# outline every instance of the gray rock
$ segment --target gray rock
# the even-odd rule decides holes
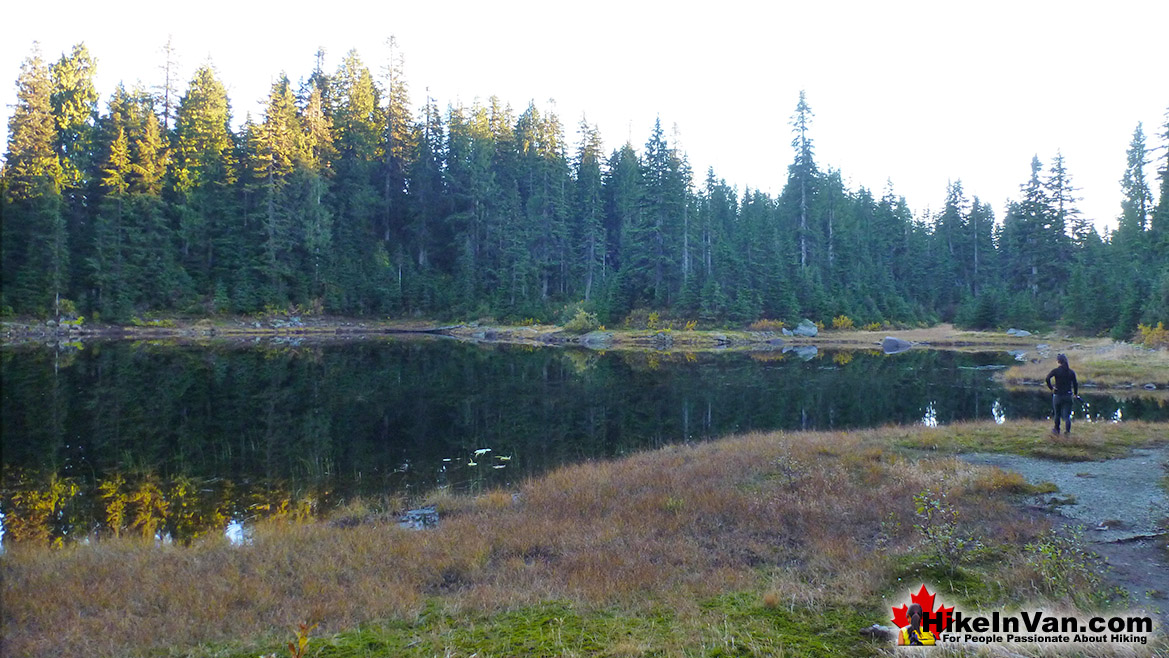
[[[610,347],[613,342],[613,334],[609,332],[595,331],[583,335],[580,339],[580,343],[587,347],[595,349],[604,349]]]
[[[782,328],[781,331],[784,336],[789,337],[793,336],[794,335],[792,331],[786,328]]]
[[[912,343],[896,337],[890,336],[886,336],[882,341],[882,349],[885,354],[895,354],[909,350],[912,346]]]
[[[1153,390],[1157,390],[1157,386],[1155,384],[1151,383],[1146,383],[1143,387],[1144,389],[1152,391]]]
[[[797,336],[808,337],[814,337],[818,335],[818,329],[814,323],[807,319],[803,319],[796,328],[793,333]]]
[[[1028,331],[1011,328],[1005,333],[1012,336],[1025,337],[1033,335]]]
[[[804,361],[808,361],[816,357],[818,353],[818,348],[813,345],[804,345],[790,346],[791,345],[783,347],[782,353],[786,354],[790,352],[799,358]]]
[[[860,634],[876,640],[887,641],[891,641],[896,638],[898,631],[897,627],[885,626],[878,624],[874,624],[869,627],[861,628]]]
[[[406,511],[404,515],[399,518],[399,526],[406,529],[421,530],[437,526],[439,520],[439,516],[435,505]]]

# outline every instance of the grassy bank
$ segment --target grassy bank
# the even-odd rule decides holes
[[[1076,373],[1081,387],[1118,390],[1137,389],[1144,393],[1146,385],[1150,384],[1156,388],[1152,392],[1169,390],[1169,349],[1147,349],[1124,343],[1100,343],[1096,344],[1073,346],[1063,350],[1069,359],[1069,364]],[[1006,383],[1014,385],[1043,385],[1045,377],[1056,365],[1054,351],[1050,358],[1014,366],[1003,373]]]
[[[472,497],[435,497],[443,520],[433,531],[406,531],[389,521],[376,500],[345,510],[346,522],[274,523],[256,527],[250,544],[236,547],[217,537],[185,548],[116,540],[55,550],[11,545],[0,560],[3,582],[3,655],[103,656],[192,654],[224,657],[282,653],[297,623],[314,623],[308,656],[407,656],[878,655],[885,649],[858,634],[861,627],[888,621],[890,607],[903,603],[905,591],[928,581],[948,604],[994,606],[1043,601],[1050,607],[1097,609],[1111,599],[1092,564],[1070,553],[1053,565],[1049,557],[1059,545],[1043,520],[1019,511],[1014,496],[1029,489],[1016,475],[963,463],[943,453],[977,447],[1025,452],[1046,440],[1041,422],[932,429],[895,427],[858,432],[754,433],[703,444],[671,447],[618,460],[565,467],[519,488]],[[1073,450],[1104,457],[1169,436],[1166,424],[1097,424]],[[920,447],[940,453],[922,457]]]

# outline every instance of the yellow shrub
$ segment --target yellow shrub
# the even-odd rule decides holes
[[[846,315],[841,315],[834,318],[832,322],[833,329],[840,330],[850,330],[854,328],[854,321]]]
[[[1163,322],[1158,322],[1155,327],[1139,324],[1138,328],[1140,336],[1140,341],[1146,348],[1152,348],[1169,347],[1169,331],[1164,326]]]
[[[764,319],[760,319],[749,325],[747,328],[753,331],[777,331],[782,330],[785,326],[785,322],[778,320]]]
[[[873,332],[881,330],[883,326],[880,322],[874,322],[865,325],[861,328],[865,331]]]

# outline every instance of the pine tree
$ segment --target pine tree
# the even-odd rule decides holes
[[[179,98],[178,89],[178,68],[177,53],[173,43],[173,38],[168,36],[167,41],[161,50],[163,56],[163,60],[159,67],[162,73],[162,83],[157,89],[157,100],[162,112],[162,129],[164,134],[170,131],[172,119],[176,116],[176,109]]]
[[[237,178],[233,136],[230,130],[230,110],[225,88],[210,65],[203,65],[195,72],[187,91],[180,100],[175,119],[175,145],[169,178],[174,210],[177,214],[181,256],[184,267],[193,278],[200,293],[210,295],[217,290],[226,295],[237,273],[233,268],[241,264],[216,253],[221,246],[232,250],[231,240],[230,209],[233,199],[230,191]]]
[[[326,114],[321,86],[311,86],[300,113],[301,147],[289,185],[289,203],[292,210],[291,220],[300,239],[299,251],[301,255],[299,271],[306,276],[305,292],[311,308],[323,307],[324,287],[332,260],[333,214],[327,201],[333,162],[337,155],[333,145],[332,122]]]
[[[611,231],[614,236],[614,262],[618,270],[619,279],[611,289],[610,313],[623,315],[631,309],[633,304],[640,302],[646,294],[650,264],[642,201],[644,194],[641,167],[638,157],[631,144],[627,143],[610,156],[606,184],[606,201]]]
[[[410,174],[409,166],[414,148],[410,117],[411,113],[408,86],[404,73],[404,61],[395,37],[388,38],[389,60],[383,72],[387,91],[386,121],[384,135],[382,174],[382,202],[384,207],[381,220],[380,232],[383,242],[390,243],[392,239],[402,239],[407,213],[407,198],[406,182]]]
[[[89,260],[92,283],[97,291],[95,303],[105,318],[112,319],[123,319],[129,314],[132,294],[126,271],[125,250],[127,204],[131,166],[130,146],[124,126],[117,126],[117,134],[109,148],[109,155],[101,169],[102,177],[100,183],[104,193],[94,227],[93,252]]]
[[[797,195],[798,226],[797,231],[801,271],[806,271],[810,264],[809,255],[812,232],[810,214],[815,182],[818,174],[814,159],[814,148],[809,134],[811,121],[814,115],[806,100],[806,93],[801,90],[795,113],[791,120],[794,136],[792,146],[795,151],[795,160],[789,167],[788,185],[794,188]]]
[[[1148,163],[1148,156],[1143,126],[1139,123],[1135,130],[1127,152],[1127,162],[1124,174],[1120,182],[1124,196],[1121,204],[1122,210],[1114,237],[1117,246],[1139,263],[1145,263],[1148,255],[1146,230],[1148,229],[1150,215],[1153,209],[1153,198],[1147,182],[1145,168]]]
[[[23,62],[17,82],[17,102],[9,121],[9,136],[4,168],[3,227],[3,303],[19,312],[52,313],[59,316],[61,295],[67,288],[69,269],[68,235],[62,208],[61,190],[63,173],[56,147],[58,143],[57,122],[52,110],[52,84],[49,68],[41,58],[38,47],[34,45],[33,53]]]
[[[332,188],[333,256],[325,303],[333,312],[372,312],[381,304],[373,290],[388,284],[389,264],[377,262],[375,245],[378,241],[376,222],[379,211],[379,195],[375,168],[382,159],[380,150],[385,119],[380,103],[380,94],[370,72],[355,50],[350,51],[329,81],[330,118],[333,124],[333,144],[337,151]]]
[[[303,135],[295,99],[287,77],[282,75],[272,86],[264,114],[264,122],[248,133],[248,186],[253,189],[262,232],[262,254],[264,277],[267,281],[268,292],[267,296],[269,303],[288,303],[290,288],[295,287],[293,251],[297,243],[292,216],[296,211],[290,204],[287,188],[296,163],[305,160]]]
[[[1026,185],[1022,185],[1023,200],[1010,203],[1004,220],[1002,246],[1004,253],[1006,275],[1014,290],[1026,290],[1034,297],[1039,295],[1040,289],[1041,244],[1046,220],[1047,203],[1045,188],[1040,180],[1041,164],[1037,156],[1032,158],[1031,177]]]
[[[572,241],[576,248],[583,278],[583,300],[592,300],[594,289],[604,287],[608,272],[608,265],[604,213],[602,158],[602,146],[600,132],[583,118],[579,127],[580,141],[574,163],[574,201],[573,212],[577,220],[574,224],[576,230]]]

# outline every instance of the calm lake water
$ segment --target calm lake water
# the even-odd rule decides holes
[[[183,541],[260,517],[311,515],[359,495],[375,498],[421,494],[440,486],[466,492],[514,483],[558,465],[751,430],[860,428],[884,425],[1048,417],[1051,399],[1044,391],[1010,392],[992,380],[995,368],[1013,363],[1007,353],[960,353],[917,350],[890,356],[869,352],[675,354],[473,345],[450,340],[368,338],[335,343],[259,342],[247,345],[203,346],[129,342],[87,343],[83,349],[6,348],[2,349],[2,541],[54,541],[105,534],[139,534]],[[1098,422],[1135,419],[1169,420],[1169,409],[1155,401],[1087,395],[1077,415]]]

